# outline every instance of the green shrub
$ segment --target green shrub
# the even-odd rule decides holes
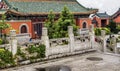
[[[3,42],[1,38],[0,40],[0,44],[4,43]]]
[[[26,59],[25,53],[22,52],[19,46],[17,49],[17,54],[15,55],[22,57],[24,59]]]
[[[120,36],[117,36],[119,37],[115,40],[118,42],[120,42]]]
[[[37,48],[33,45],[32,45],[28,47],[28,51],[31,55],[31,53],[35,53],[37,50]]]
[[[1,48],[0,51],[1,52],[5,51],[6,50]]]
[[[102,28],[102,30],[105,30],[106,34],[107,35],[111,33],[109,28]]]
[[[15,65],[14,58],[12,57],[12,53],[7,50],[3,50],[3,48],[0,52],[0,68],[4,68],[5,67],[9,64],[11,65]]]
[[[43,58],[45,57],[45,45],[42,44],[38,46],[38,49],[37,54],[38,52],[37,56]]]
[[[109,28],[95,28],[94,31],[95,31],[95,35],[100,36],[101,34],[101,30],[105,30],[106,34],[107,35],[111,33]]]
[[[100,36],[101,34],[101,28],[95,28],[94,31],[95,31],[95,35]]]
[[[42,44],[37,46],[32,45],[28,47],[28,51],[30,54],[35,53],[37,53],[37,57],[44,58],[45,56],[45,45]]]

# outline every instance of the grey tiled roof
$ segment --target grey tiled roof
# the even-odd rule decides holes
[[[96,15],[101,18],[109,18],[110,17],[106,12],[104,13],[97,13]]]
[[[24,14],[29,13],[47,13],[51,10],[56,13],[60,13],[64,6],[67,6],[71,12],[76,13],[89,13],[89,14],[95,9],[88,9],[83,6],[75,0],[66,0],[60,1],[62,0],[57,1],[51,0],[53,1],[46,1],[42,0],[44,1],[40,0],[41,1],[38,0],[38,2],[33,1],[35,0],[31,1],[27,0],[27,3],[26,1],[12,0],[4,0],[9,7],[11,9],[17,12],[24,13]],[[96,12],[95,10],[94,12]]]

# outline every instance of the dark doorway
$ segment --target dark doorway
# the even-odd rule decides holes
[[[103,19],[105,20],[101,20],[101,27],[106,27],[107,21],[108,20]]]
[[[34,26],[34,30],[35,36],[36,38],[40,38],[42,34],[42,23],[35,23]]]
[[[87,28],[87,25],[85,21],[82,26],[84,27],[82,28]]]
[[[27,28],[24,24],[21,28],[21,33],[27,33]]]

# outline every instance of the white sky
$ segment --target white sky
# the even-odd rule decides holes
[[[78,0],[78,2],[81,2],[79,3],[86,7],[91,8],[98,8],[99,10],[99,12],[105,12],[105,11],[110,15],[111,15],[117,11],[120,7],[120,0]]]

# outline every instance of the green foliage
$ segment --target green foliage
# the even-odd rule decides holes
[[[0,40],[0,44],[4,43],[3,42],[1,38]]]
[[[111,28],[110,29],[111,32],[116,34],[117,33],[118,33],[117,25],[118,24],[112,21],[111,20],[109,25],[107,25],[107,28]]]
[[[61,11],[60,17],[56,23],[54,20],[55,16],[52,12],[51,10],[50,13],[48,16],[48,21],[46,21],[45,25],[48,29],[48,34],[50,39],[53,38],[57,38],[68,37],[68,26],[73,26],[74,33],[76,36],[77,26],[75,24],[74,18],[72,14],[70,13],[69,9],[65,6],[62,12]]]
[[[8,40],[4,38],[2,41],[2,44],[8,44],[10,42]]]
[[[95,31],[95,35],[100,36],[101,34],[101,29],[99,28],[95,28],[94,31]]]
[[[1,50],[0,53],[0,68],[3,68],[7,66],[8,64],[13,65],[15,64],[14,59],[12,56],[12,53],[7,50]]]
[[[34,63],[36,61],[37,57],[35,56],[31,56],[29,59],[31,63]]]
[[[3,14],[1,19],[0,26],[0,30],[3,30],[10,27],[10,25],[6,23],[5,18],[6,20],[6,16]]]
[[[6,38],[2,39],[4,38],[0,38],[0,45],[3,44],[8,44],[9,42]]]
[[[26,59],[25,53],[22,52],[19,46],[17,49],[17,54],[15,55],[22,57],[24,59]]]
[[[37,54],[38,52],[37,56],[43,58],[45,57],[45,45],[42,44],[37,47],[38,49]]]
[[[28,49],[28,51],[31,55],[33,53],[37,53],[37,57],[39,57],[44,58],[45,56],[45,45],[42,44],[37,46],[31,45]]]
[[[2,34],[2,30],[4,30],[10,27],[10,25],[6,23],[5,18],[6,20],[6,16],[3,14],[1,19],[0,22],[0,34]],[[9,42],[6,40],[6,35],[5,34],[1,35],[5,37],[1,39],[3,40],[2,44],[5,44]]]
[[[116,28],[119,32],[120,30],[120,26],[119,24]]]
[[[101,28],[101,30],[105,30],[106,34],[107,35],[111,33],[109,28]]]
[[[0,49],[0,52],[6,51],[4,49]]]
[[[118,36],[117,41],[118,42],[120,42],[120,36]]]
[[[32,45],[28,47],[28,51],[31,55],[31,53],[35,53],[37,50],[37,48],[33,45]]]
[[[94,31],[95,31],[95,35],[100,36],[101,34],[101,30],[105,30],[106,34],[107,35],[111,33],[109,29],[110,28],[95,28]]]
[[[75,23],[73,15],[70,13],[69,9],[65,6],[63,10],[60,15],[60,17],[57,22],[57,30],[59,33],[58,32],[59,35],[58,36],[59,38],[64,37],[68,37],[68,26],[73,26],[73,30],[75,35],[77,31],[77,27]],[[56,34],[57,34],[57,33],[56,32]]]
[[[48,28],[48,32],[49,38],[54,38],[55,32],[56,32],[55,29],[56,25],[55,27],[55,21],[54,20],[55,16],[51,10],[49,16],[48,14],[48,19],[45,23],[45,28],[46,26]]]

